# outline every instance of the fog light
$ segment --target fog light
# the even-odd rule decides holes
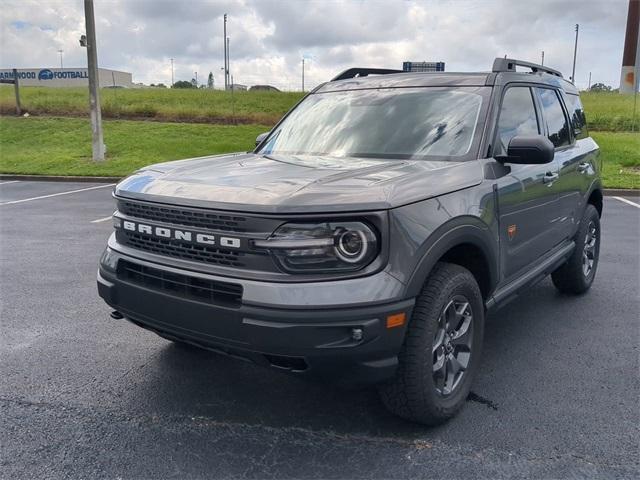
[[[357,341],[361,341],[363,338],[363,330],[360,328],[353,328],[351,332],[351,336],[352,340]]]

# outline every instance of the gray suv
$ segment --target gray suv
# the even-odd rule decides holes
[[[403,418],[434,425],[452,417],[463,405],[480,364],[485,316],[549,274],[557,288],[565,294],[584,294],[592,284],[598,264],[602,194],[598,145],[588,136],[578,90],[553,69],[517,60],[498,58],[489,73],[411,73],[378,69],[350,69],[312,91],[269,132],[260,136],[253,152],[189,159],[145,167],[119,183],[115,189],[114,232],[101,259],[98,276],[98,293],[113,308],[112,317],[123,318],[174,342],[201,347],[302,376],[320,377],[347,386],[375,384],[386,407]]]

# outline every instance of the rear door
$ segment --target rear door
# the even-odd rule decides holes
[[[500,229],[501,261],[503,278],[508,279],[515,276],[525,267],[542,257],[561,241],[556,226],[558,207],[558,192],[555,186],[559,173],[557,161],[542,165],[528,165],[506,164],[507,173],[497,180]],[[515,135],[529,135],[546,134],[546,130],[531,86],[517,85],[509,86],[504,90],[497,123],[497,131],[494,143],[494,156],[506,155],[509,142]]]
[[[559,195],[559,207],[562,214],[561,227],[566,238],[573,237],[583,209],[587,194],[596,175],[596,159],[594,143],[588,136],[583,108],[578,95],[558,91],[559,96],[564,102],[565,112],[568,116],[568,120],[571,139],[570,147],[560,149],[555,153],[560,167],[560,177],[557,183]]]
[[[568,237],[572,229],[575,214],[572,205],[579,201],[575,194],[580,188],[574,175],[577,171],[579,159],[576,150],[576,146],[570,122],[565,109],[560,91],[549,87],[535,87],[535,91],[540,105],[545,130],[547,135],[555,147],[555,160],[558,165],[560,177],[556,183],[556,190],[558,194],[558,210],[556,211],[555,228],[558,233],[563,239]]]

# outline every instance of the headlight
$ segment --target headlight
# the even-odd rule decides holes
[[[315,224],[284,224],[274,232],[268,240],[254,240],[254,247],[267,249],[274,257],[283,270],[294,273],[341,272],[350,272],[362,269],[375,259],[379,251],[378,238],[372,227],[362,222],[328,222]]]

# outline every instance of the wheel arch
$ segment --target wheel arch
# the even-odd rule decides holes
[[[497,239],[493,238],[489,227],[476,217],[464,217],[449,221],[430,236],[423,246],[423,254],[408,282],[407,291],[410,296],[418,296],[427,278],[436,264],[441,261],[457,264],[468,269],[474,275],[486,302],[490,296],[498,282],[498,250]]]
[[[599,216],[602,217],[603,205],[603,194],[601,189],[597,185],[590,193],[586,204],[590,204],[594,206],[598,212]]]

